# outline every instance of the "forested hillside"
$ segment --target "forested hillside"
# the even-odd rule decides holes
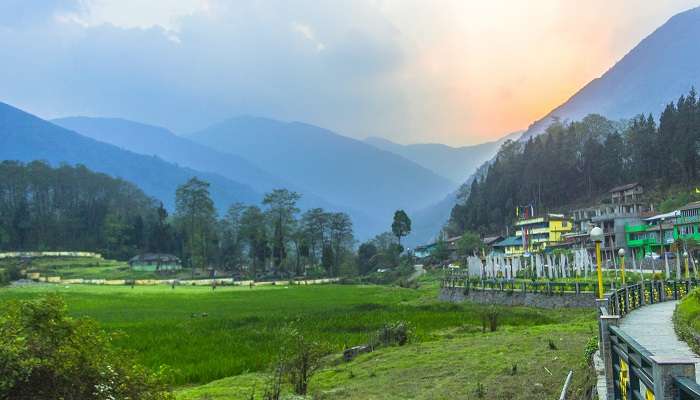
[[[472,183],[467,201],[453,208],[448,229],[452,233],[460,233],[466,230],[476,230],[484,233],[502,231],[512,223],[516,205],[533,204],[539,212],[559,209],[568,204],[583,204],[619,184],[635,181],[648,185],[664,186],[674,184],[693,184],[698,176],[698,146],[700,142],[700,106],[694,89],[689,94],[682,96],[674,103],[668,104],[660,116],[658,126],[652,115],[640,115],[625,123],[616,123],[597,115],[589,115],[579,122],[567,123],[557,122],[549,127],[545,134],[530,139],[526,142],[509,141],[503,145],[485,177]]]
[[[139,249],[155,251],[173,251],[172,236],[162,230],[165,216],[158,216],[165,211],[133,184],[98,173],[92,172],[82,165],[74,166],[64,165],[54,168],[43,162],[37,161],[25,164],[14,161],[1,161],[0,166],[0,251],[7,250],[73,250],[104,252],[119,257],[127,257]]]

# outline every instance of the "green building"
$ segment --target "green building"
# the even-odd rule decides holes
[[[674,229],[674,238],[686,241],[691,240],[696,241],[700,241],[700,202],[694,202],[686,205],[679,210],[679,214],[676,218]]]
[[[661,214],[648,218],[644,219],[642,224],[625,225],[625,237],[627,247],[636,258],[642,258],[649,254],[654,253],[661,255],[666,251],[670,251],[672,246],[676,239],[675,228],[676,220],[680,215],[680,211],[674,211],[669,213]]]

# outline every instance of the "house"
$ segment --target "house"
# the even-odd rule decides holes
[[[611,196],[612,204],[633,206],[641,202],[644,191],[642,186],[638,183],[635,182],[612,188],[609,192]],[[632,212],[633,208],[629,211]]]
[[[482,243],[485,247],[490,248],[495,244],[503,240],[505,238],[499,235],[495,235],[497,236],[490,236],[482,238]]]
[[[680,211],[677,210],[672,212],[659,214],[643,219],[643,223],[629,224],[625,225],[626,246],[633,255],[640,258],[652,253],[661,254],[666,251],[670,251],[670,247],[675,241],[675,236],[677,231],[675,227],[676,220],[681,216]]]
[[[674,238],[687,241],[687,240],[700,241],[700,201],[690,203],[682,207],[678,210],[679,214],[675,219],[674,234]]]
[[[132,269],[136,271],[147,271],[151,272],[160,271],[171,271],[180,270],[182,267],[180,259],[173,255],[168,254],[146,253],[144,254],[138,255],[129,260],[129,264]]]
[[[562,235],[572,231],[573,227],[573,221],[567,218],[562,214],[550,214],[544,216],[521,219],[516,222],[516,232],[515,236],[521,238],[523,251],[530,252],[535,252],[544,251],[548,245],[560,243],[564,241]]]
[[[519,256],[525,253],[522,244],[522,237],[511,236],[492,245],[493,252],[503,254],[507,256]]]

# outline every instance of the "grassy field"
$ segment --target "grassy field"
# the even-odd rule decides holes
[[[40,272],[43,277],[59,276],[65,279],[81,278],[86,279],[170,279],[174,278],[191,279],[191,270],[183,270],[176,273],[161,274],[161,273],[142,271],[133,271],[127,263],[123,261],[110,260],[96,257],[45,257],[31,259],[31,262],[24,266],[31,271]],[[9,264],[19,262],[15,259],[0,260],[0,268]],[[207,277],[204,272],[200,272],[201,277]]]
[[[456,305],[436,301],[436,286],[429,285],[417,290],[382,286],[347,286],[341,285],[239,288],[179,287],[175,289],[165,286],[127,287],[37,285],[0,289],[0,301],[40,296],[47,293],[58,293],[64,297],[72,315],[93,317],[106,329],[122,333],[116,340],[117,345],[135,352],[140,361],[151,368],[166,364],[174,368],[174,385],[194,385],[228,377],[249,392],[258,373],[266,370],[280,350],[283,329],[290,325],[327,344],[334,351],[339,352],[346,347],[367,342],[369,337],[385,323],[401,320],[409,323],[414,331],[413,344],[407,347],[383,350],[352,364],[360,366],[367,362],[367,367],[356,368],[357,378],[362,378],[366,371],[377,369],[376,375],[394,381],[389,372],[399,374],[399,370],[387,367],[386,375],[380,375],[377,357],[396,357],[397,367],[410,366],[411,361],[399,359],[421,349],[430,349],[429,354],[436,354],[434,363],[439,364],[440,354],[447,356],[460,354],[452,362],[462,366],[464,372],[497,390],[495,378],[499,373],[476,366],[482,363],[503,363],[503,369],[515,361],[523,372],[529,374],[527,364],[544,372],[540,360],[522,361],[534,350],[543,348],[531,341],[563,340],[559,352],[543,352],[543,357],[555,357],[570,368],[581,368],[575,364],[583,357],[583,343],[595,333],[593,312],[574,310],[552,311],[523,308],[500,308],[501,331],[493,334],[480,334],[482,306],[468,304]],[[339,372],[325,371],[314,385],[318,390],[359,385],[362,379],[350,378],[341,366]],[[203,398],[199,387],[200,393],[181,392],[183,398]],[[557,366],[550,377],[554,380],[564,380]],[[462,379],[457,370],[450,379],[445,368],[445,380]],[[339,398],[369,398],[347,396],[338,394]],[[233,382],[225,381],[225,387],[229,390]],[[558,336],[549,332],[567,332]],[[424,373],[430,371],[435,367],[426,367]]]
[[[583,352],[587,339],[595,334],[595,326],[586,318],[576,318],[572,323],[522,327],[508,327],[493,333],[477,333],[467,328],[458,328],[445,331],[439,340],[414,343],[401,347],[384,348],[347,363],[330,358],[328,365],[312,381],[310,392],[313,399],[350,399],[354,400],[407,399],[546,399],[557,398],[569,369],[574,371],[569,399],[583,399],[593,384],[594,375],[584,362]],[[207,385],[177,390],[177,400],[211,400],[260,398],[269,378],[260,373],[250,373],[215,381]],[[288,395],[290,388],[284,388]]]
[[[700,329],[700,290],[695,289],[679,303],[674,313],[674,325],[676,332],[681,339],[687,342],[696,353],[700,354],[700,342],[698,340]]]

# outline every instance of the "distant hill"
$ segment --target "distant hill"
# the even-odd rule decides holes
[[[233,202],[256,203],[261,200],[261,195],[248,186],[225,178],[216,174],[201,172],[171,164],[157,157],[140,155],[81,135],[44,120],[4,103],[0,103],[0,159],[21,161],[44,160],[53,165],[62,163],[73,164],[82,164],[93,170],[124,179],[135,184],[150,196],[160,200],[170,209],[174,209],[175,188],[193,176],[197,176],[211,183],[211,195],[221,212]]]
[[[516,139],[523,133],[520,131],[509,134],[498,140],[470,146],[453,147],[442,144],[429,143],[402,145],[383,138],[375,137],[369,137],[364,141],[380,149],[392,152],[408,159],[446,178],[455,183],[455,187],[464,182],[479,166],[493,157],[503,142],[510,139]]]
[[[52,120],[53,123],[99,141],[108,143],[139,154],[148,155],[154,155],[172,163],[202,171],[216,173],[237,182],[248,185],[258,192],[263,193],[275,188],[290,187],[286,183],[266,172],[244,159],[235,155],[218,151],[185,138],[176,135],[165,128],[140,123],[118,118],[69,117]]]
[[[542,133],[554,118],[572,121],[581,119],[589,114],[600,114],[610,119],[630,118],[640,113],[653,113],[657,118],[667,103],[677,100],[680,93],[687,93],[692,86],[700,86],[700,12],[700,6],[675,15],[643,40],[603,75],[587,84],[568,100],[531,125],[523,136],[523,140]]]
[[[193,140],[219,150],[243,157],[280,178],[303,187],[335,204],[360,210],[376,220],[378,225],[388,230],[393,212],[397,209],[415,210],[439,200],[456,187],[454,183],[413,162],[395,154],[315,126],[298,122],[287,123],[269,119],[250,117],[238,117],[223,122],[188,136]]]
[[[231,180],[249,185],[258,193],[264,193],[276,188],[286,188],[300,192],[302,196],[299,205],[302,210],[318,207],[333,211],[344,211],[351,215],[355,228],[356,237],[364,240],[387,228],[362,210],[352,206],[339,206],[315,194],[302,183],[296,184],[277,177],[237,154],[220,151],[185,137],[179,136],[164,128],[118,118],[67,117],[54,120],[52,122],[88,137],[115,145],[130,151],[145,155],[154,155],[181,166],[218,174]]]

